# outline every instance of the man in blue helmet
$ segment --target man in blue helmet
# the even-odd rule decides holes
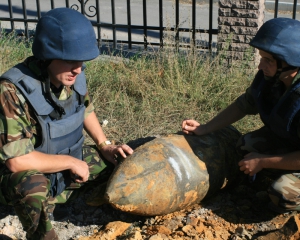
[[[33,56],[4,73],[0,79],[0,130],[1,134],[0,147],[0,203],[13,206],[27,234],[27,239],[58,239],[49,219],[49,215],[53,210],[56,203],[63,203],[76,196],[92,184],[100,184],[106,182],[117,162],[114,156],[119,155],[125,158],[134,151],[127,145],[113,145],[107,139],[98,121],[90,98],[87,89],[83,62],[95,59],[99,54],[94,30],[89,20],[77,11],[67,8],[57,8],[46,13],[38,22],[32,48]],[[95,142],[95,146],[84,146],[83,128]]]
[[[184,120],[182,123],[182,130],[187,134],[193,134],[202,135],[211,132],[229,125],[243,118],[248,114],[259,114],[264,126],[257,130],[246,134],[241,137],[237,144],[238,149],[242,155],[241,160],[238,164],[239,169],[251,178],[262,176],[266,176],[274,180],[268,190],[269,195],[271,200],[269,206],[274,210],[278,212],[282,212],[290,210],[296,210],[300,211],[300,76],[299,72],[300,62],[300,22],[296,20],[285,18],[275,18],[264,23],[250,43],[250,45],[258,49],[261,58],[256,76],[250,87],[235,101],[211,120],[205,124],[201,124],[194,120]]]

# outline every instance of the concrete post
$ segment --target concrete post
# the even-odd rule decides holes
[[[228,61],[228,64],[230,64],[235,60],[242,60],[249,57],[256,63],[258,62],[258,55],[257,50],[252,49],[248,44],[254,36],[259,28],[263,24],[264,16],[264,8],[265,10],[264,0],[219,0],[219,6],[218,29],[219,30],[218,37],[218,46],[219,52],[222,52],[225,57]]]

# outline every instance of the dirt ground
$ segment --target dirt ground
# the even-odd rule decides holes
[[[211,198],[203,200],[200,204],[191,207],[187,209],[162,216],[145,217],[134,215],[117,210],[106,204],[98,206],[90,206],[85,203],[85,199],[91,198],[91,193],[86,193],[86,195],[72,203],[62,205],[58,205],[54,213],[55,220],[53,224],[61,240],[68,240],[72,239],[85,240],[100,239],[98,240],[113,239],[122,240],[129,239],[133,240],[146,239],[152,240],[161,239],[223,239],[221,240],[229,239],[233,240],[246,239],[272,240],[281,239],[300,239],[299,230],[300,224],[299,219],[300,215],[296,212],[288,212],[283,214],[279,214],[269,210],[267,206],[269,199],[266,192],[263,190],[265,186],[258,181],[251,184],[245,183],[231,189],[224,189]],[[6,240],[13,239],[26,239],[20,223],[11,207],[0,205],[0,239]]]
[[[116,210],[112,210],[112,213],[120,217],[100,228],[96,229],[94,235],[87,237],[78,238],[83,240],[92,239],[149,239],[153,240],[158,239],[230,239],[234,240],[243,239],[257,239],[264,240],[269,239],[273,240],[280,239],[300,239],[299,230],[300,224],[299,219],[300,215],[296,212],[290,212],[279,214],[272,211],[267,207],[269,200],[267,192],[263,190],[266,187],[258,181],[255,183],[246,183],[230,189],[226,189],[221,191],[213,197],[209,198],[194,206],[187,209],[162,216],[150,217],[139,217],[122,213]]]
[[[269,182],[264,179],[257,178],[252,184],[247,180],[241,184],[220,190],[211,197],[203,200],[199,203],[186,209],[161,216],[142,216],[134,215],[115,209],[110,204],[86,204],[98,200],[94,198],[95,189],[81,197],[75,201],[67,204],[59,205],[55,208],[53,225],[58,235],[60,240],[110,240],[114,239],[119,240],[139,240],[144,239],[149,240],[172,239],[189,240],[187,239],[204,240],[216,239],[225,240],[248,240],[252,239],[265,240],[278,240],[286,239],[293,240],[300,239],[300,215],[296,212],[288,212],[280,214],[273,211],[268,208],[268,204],[270,200],[266,191]],[[25,233],[12,207],[8,206],[0,205],[0,240],[25,239]]]

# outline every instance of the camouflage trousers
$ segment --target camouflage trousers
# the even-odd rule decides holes
[[[83,146],[83,158],[88,164],[90,173],[89,180],[82,185],[77,183],[72,183],[60,194],[54,197],[51,196],[50,191],[51,182],[44,174],[39,172],[36,170],[31,170],[14,173],[5,173],[0,176],[1,181],[0,185],[2,193],[2,200],[6,200],[6,204],[13,206],[18,217],[23,226],[24,231],[27,233],[27,239],[38,240],[58,239],[56,234],[48,217],[48,213],[53,211],[56,203],[64,203],[74,199],[91,187],[103,183],[107,181],[113,169],[113,165],[100,156],[99,152],[95,146]]]
[[[279,209],[290,210],[296,210],[300,211],[300,171],[292,171],[273,169],[264,169],[256,174],[269,178],[272,182],[267,191],[271,200]],[[300,151],[300,146],[298,149],[294,147],[285,139],[281,139],[266,127],[263,127],[257,130],[246,134],[241,137],[237,143],[237,148],[240,154],[244,155],[250,152],[257,152],[263,154],[284,154],[295,151]]]

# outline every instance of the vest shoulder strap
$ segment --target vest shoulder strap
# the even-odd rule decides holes
[[[53,108],[43,95],[43,84],[39,80],[35,79],[34,74],[26,67],[21,63],[6,71],[0,78],[2,79],[6,79],[15,84],[18,89],[30,103],[36,111],[38,115],[46,115],[50,114],[53,110]]]

